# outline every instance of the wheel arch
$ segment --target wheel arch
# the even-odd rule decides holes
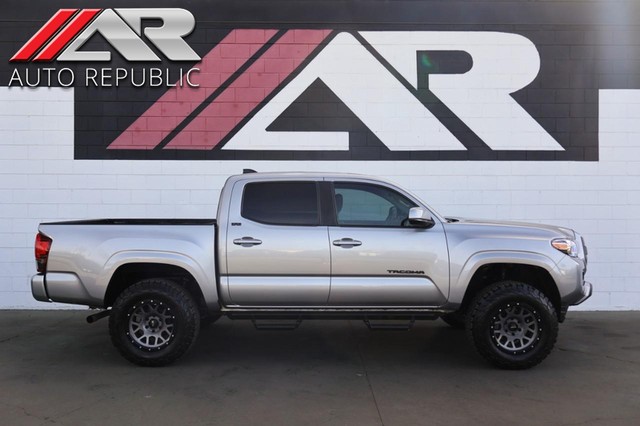
[[[167,279],[173,281],[182,286],[189,292],[196,302],[202,316],[206,316],[208,310],[206,300],[198,282],[190,272],[179,266],[162,263],[131,262],[121,265],[115,270],[108,283],[104,298],[104,308],[109,307],[113,305],[116,299],[123,291],[139,281],[146,279]]]
[[[494,283],[507,280],[523,282],[539,290],[548,297],[554,307],[559,319],[561,311],[561,301],[559,292],[555,282],[551,275],[545,268],[535,265],[516,263],[488,263],[479,267],[471,278],[468,285],[461,303],[460,309],[465,311],[476,295],[483,289]]]
[[[452,286],[450,293],[450,301],[458,304],[460,310],[466,309],[477,293],[489,285],[498,281],[510,280],[523,282],[537,288],[550,299],[561,321],[561,298],[554,275],[557,269],[554,262],[549,258],[541,254],[525,252],[483,252],[471,257],[462,268],[457,280]]]
[[[156,278],[173,278],[186,287],[197,301],[199,306],[203,306],[205,311],[214,311],[219,310],[218,296],[215,272],[206,273],[195,260],[183,254],[170,252],[122,251],[114,255],[106,262],[100,286],[105,289],[103,304],[105,308],[111,306],[119,293],[127,287],[143,279]]]

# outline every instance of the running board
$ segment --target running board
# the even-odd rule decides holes
[[[365,319],[363,320],[367,327],[371,330],[378,330],[401,331],[406,331],[412,328],[416,320],[412,318],[413,319],[401,321],[397,320],[375,319]]]
[[[302,321],[300,318],[288,320],[286,319],[253,319],[251,320],[254,326],[257,330],[292,330],[297,329]]]

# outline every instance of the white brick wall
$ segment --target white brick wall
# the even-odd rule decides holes
[[[281,161],[153,161],[73,160],[73,91],[63,89],[33,89],[0,88],[0,308],[50,308],[55,305],[36,302],[30,295],[29,278],[35,269],[32,245],[38,223],[42,221],[105,217],[213,217],[221,187],[228,176],[248,167],[263,171],[317,170],[322,171],[351,171],[387,177],[413,191],[442,213],[461,216],[542,222],[575,228],[585,236],[590,250],[589,280],[595,284],[594,296],[579,309],[640,309],[640,90],[600,90],[600,161],[596,162],[316,162],[305,164]]]

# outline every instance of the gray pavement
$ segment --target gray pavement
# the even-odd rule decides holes
[[[610,313],[570,313],[561,328],[558,344],[547,360],[531,371],[499,371],[485,364],[467,343],[464,332],[453,330],[440,321],[421,321],[410,331],[369,331],[361,321],[306,321],[295,331],[256,331],[249,321],[222,320],[202,330],[198,343],[188,355],[173,366],[162,368],[140,368],[119,357],[109,340],[106,319],[92,325],[84,323],[85,311],[0,311],[0,424],[13,426],[46,424],[75,425],[393,425],[640,425],[640,312]]]

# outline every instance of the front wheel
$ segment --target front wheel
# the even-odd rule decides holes
[[[134,284],[123,291],[117,298],[113,306],[109,321],[109,329],[112,342],[122,356],[133,363],[144,366],[162,366],[172,363],[183,355],[194,343],[199,331],[200,317],[197,305],[187,290],[172,281],[163,279],[147,279]]]
[[[471,304],[466,320],[466,327],[469,338],[481,355],[492,364],[505,369],[526,369],[536,365],[546,358],[555,344],[558,332],[558,322],[556,312],[551,302],[542,292],[527,284],[514,281],[504,281],[492,285],[479,293]]]

